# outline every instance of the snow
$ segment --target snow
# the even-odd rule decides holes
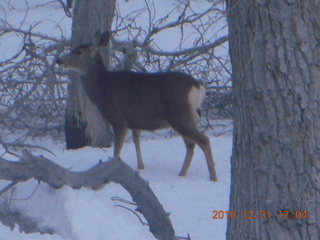
[[[205,159],[201,150],[197,146],[192,164],[186,177],[178,177],[185,153],[185,147],[181,137],[167,139],[153,135],[152,139],[145,137],[141,144],[146,170],[140,171],[140,175],[149,182],[151,187],[170,216],[176,235],[186,237],[189,233],[192,239],[203,240],[213,239],[220,240],[225,239],[226,219],[212,220],[212,211],[217,210],[227,211],[229,200],[230,176],[230,160],[232,141],[232,136],[227,134],[219,137],[210,136],[219,182],[210,182]],[[18,210],[38,223],[42,229],[52,229],[56,234],[30,234],[20,233],[18,225],[13,229],[0,224],[0,240],[59,240],[63,239],[78,240],[122,239],[139,240],[155,239],[146,226],[142,225],[139,220],[132,212],[120,207],[115,207],[120,202],[114,202],[111,198],[115,196],[131,201],[130,195],[119,185],[115,184],[109,184],[97,191],[83,188],[78,190],[74,190],[68,187],[53,191],[45,182],[38,185],[37,181],[31,180],[19,184],[9,191],[5,195],[0,197],[0,203],[5,202],[12,211]],[[63,37],[70,38],[71,20],[65,16],[58,1],[29,0],[0,0],[0,17],[13,27],[28,30],[31,26],[35,32],[59,39]],[[64,143],[54,143],[49,138],[37,139],[36,144],[45,147],[53,152],[55,156],[45,151],[33,150],[33,154],[42,155],[68,169],[75,171],[87,170],[101,160],[106,162],[112,155],[112,148],[104,149],[88,147],[77,150],[66,150]],[[22,37],[15,34],[6,34],[7,39],[0,39],[0,61],[10,58],[22,45]],[[129,137],[122,150],[122,159],[132,167],[136,169],[136,157],[133,143]],[[123,0],[119,0],[124,12],[130,12],[133,7],[137,8],[143,1],[131,0],[127,3]],[[156,1],[160,4],[156,8],[157,14],[161,15],[161,9],[175,6],[166,2]],[[161,48],[170,50],[171,41],[167,43],[163,41]],[[175,34],[170,31],[170,37],[180,39],[179,35]],[[9,183],[0,181],[0,190]],[[203,1],[199,6],[204,6],[207,1]],[[158,36],[160,42],[164,38]],[[0,154],[5,151],[0,148]]]
[[[151,187],[166,211],[171,213],[170,218],[177,235],[186,237],[189,232],[192,239],[205,240],[210,239],[225,240],[226,219],[212,219],[212,211],[217,210],[227,211],[228,206],[230,179],[230,157],[232,138],[229,134],[218,137],[211,137],[211,144],[213,148],[219,182],[209,182],[208,171],[202,151],[197,146],[193,162],[186,177],[179,177],[178,173],[181,167],[185,151],[184,143],[180,137],[169,139],[158,138],[153,140],[142,140],[142,148],[146,169],[140,172],[141,177],[148,181]],[[42,183],[37,187],[38,181],[30,180],[15,187],[10,205],[10,210],[19,210],[47,229],[53,229],[56,234],[52,235],[29,234],[19,233],[17,226],[12,232],[8,227],[0,225],[0,233],[1,239],[19,240],[66,239],[76,240],[105,239],[120,239],[141,240],[154,239],[147,226],[143,226],[135,215],[126,209],[114,206],[121,203],[115,203],[111,198],[115,196],[126,199],[131,200],[130,196],[119,184],[108,184],[103,189],[96,191],[83,188],[79,190],[74,190],[68,187],[53,191],[47,184]],[[66,168],[75,171],[87,170],[101,160],[106,162],[112,155],[112,148],[103,149],[88,147],[77,150],[66,150],[63,143],[55,144],[44,138],[42,145],[55,153],[55,157],[48,152],[37,150],[32,153],[36,155],[43,155],[48,158]],[[130,139],[124,145],[122,159],[132,167],[136,169],[136,160],[134,146]]]
[[[0,27],[19,29],[27,31],[32,30],[32,32],[57,39],[70,39],[71,35],[71,18],[67,17],[58,2],[36,0],[30,1],[18,0],[12,1],[4,0],[0,0]],[[0,61],[11,58],[19,50],[23,47],[23,35],[10,33],[0,39]]]

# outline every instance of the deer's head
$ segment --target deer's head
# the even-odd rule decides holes
[[[87,44],[83,44],[79,46],[74,49],[69,53],[57,59],[56,63],[61,66],[66,68],[72,70],[79,72],[80,74],[84,74],[88,72],[94,63],[95,63],[94,58],[97,55],[99,48],[107,45],[110,38],[110,32],[106,31],[101,34],[99,30],[95,35],[91,43]]]

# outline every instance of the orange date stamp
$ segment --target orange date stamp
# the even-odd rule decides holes
[[[257,212],[253,211],[244,211],[240,212],[234,211],[229,211],[216,210],[212,211],[213,214],[212,219],[262,219],[260,220],[266,219],[270,219],[272,216],[271,211],[261,211]],[[284,210],[282,211],[278,211],[277,213],[277,217],[281,219],[293,219],[291,220],[298,219],[307,218],[307,211],[292,211]]]

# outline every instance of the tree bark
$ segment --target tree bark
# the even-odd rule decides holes
[[[318,1],[314,0],[269,1],[259,0],[245,1],[239,0],[227,0],[230,47],[233,75],[234,113],[234,134],[232,158],[230,205],[229,210],[237,214],[236,218],[228,218],[227,239],[232,240],[271,240],[285,239],[292,240],[319,240],[320,230],[320,183],[320,113],[319,109],[320,85],[320,6]],[[300,215],[298,211],[307,213],[306,217]],[[259,211],[265,211],[266,217],[261,219],[263,212]],[[291,211],[288,215],[283,211]]]
[[[67,148],[71,148],[74,149],[89,145],[96,147],[109,147],[113,139],[113,136],[109,128],[109,125],[92,102],[87,97],[80,81],[76,74],[70,74],[71,82],[69,86],[69,95],[67,105],[65,128]],[[81,44],[90,43],[95,33],[99,30],[103,31],[111,29],[111,25],[115,10],[115,0],[99,0],[95,1],[85,0],[75,2],[74,15],[72,26],[72,46],[75,47]],[[104,59],[106,68],[108,68],[108,49],[106,48],[103,52]]]

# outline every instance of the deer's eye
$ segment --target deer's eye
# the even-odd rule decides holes
[[[82,53],[82,51],[80,50],[78,50],[74,53],[77,55],[81,55]]]

